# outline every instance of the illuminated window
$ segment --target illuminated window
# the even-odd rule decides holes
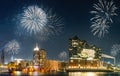
[[[70,62],[73,62],[73,60],[70,60]]]

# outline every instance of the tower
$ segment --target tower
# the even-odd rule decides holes
[[[37,44],[35,48],[34,47],[33,55],[33,59],[34,65],[39,65],[40,61],[40,54],[39,50],[40,50]]]
[[[44,49],[40,49],[37,44],[35,48],[34,47],[33,55],[33,59],[34,65],[40,66],[40,67],[44,66],[44,64],[46,60],[46,51]]]

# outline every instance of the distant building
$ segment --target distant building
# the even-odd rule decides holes
[[[0,64],[4,64],[4,49],[0,51]]]
[[[86,41],[84,40],[80,40],[77,36],[73,36],[75,37],[69,39],[69,68],[88,68],[95,67],[99,67],[101,64],[100,59],[101,61],[101,56],[102,52],[101,54],[101,49],[96,47],[95,45],[88,45]]]

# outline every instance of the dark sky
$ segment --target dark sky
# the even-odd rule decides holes
[[[76,35],[82,40],[86,40],[90,45],[95,45],[98,47],[102,48],[102,52],[108,54],[110,54],[110,50],[113,44],[120,44],[120,19],[119,12],[120,14],[119,8],[116,12],[118,13],[118,16],[113,17],[113,21],[114,21],[110,26],[109,33],[107,34],[102,38],[98,38],[97,35],[95,37],[91,31],[91,27],[90,29],[91,23],[90,18],[94,17],[90,13],[91,10],[94,10],[93,5],[93,4],[98,2],[98,0],[0,0],[0,37],[1,47],[7,42],[11,40],[15,39],[20,43],[21,47],[20,51],[19,52],[15,57],[29,59],[33,57],[32,55],[33,53],[33,49],[35,46],[36,42],[38,43],[40,48],[42,48],[46,49],[47,53],[47,57],[50,59],[59,59],[58,56],[59,53],[63,51],[69,52],[68,51],[68,39]],[[64,25],[64,27],[62,32],[60,35],[52,37],[44,41],[39,40],[35,40],[35,38],[33,37],[19,37],[19,36],[15,34],[16,28],[15,18],[16,18],[18,14],[20,14],[23,10],[24,7],[27,7],[31,5],[35,5],[37,4],[40,8],[41,6],[44,8],[52,8],[55,13],[59,16],[63,17]],[[118,8],[119,6],[120,8],[120,1],[118,0],[113,0]]]

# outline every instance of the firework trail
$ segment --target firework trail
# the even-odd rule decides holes
[[[10,55],[11,53],[11,59],[13,62],[13,55],[18,53],[19,48],[20,50],[20,46],[19,43],[15,40],[13,40],[9,42],[5,45],[4,49],[6,53],[7,51]]]
[[[115,56],[119,53],[120,49],[120,44],[114,44],[112,47],[111,51],[111,55]]]
[[[96,10],[89,12],[95,16],[89,20],[93,21],[92,22],[92,26],[91,24],[92,31],[90,32],[93,32],[93,36],[94,35],[98,34],[98,37],[104,37],[104,34],[107,34],[110,26],[108,25],[111,23],[113,23],[112,17],[117,15],[117,13],[115,12],[117,8],[113,1],[99,0],[99,2],[98,3],[93,5],[93,8]]]
[[[39,6],[28,6],[19,17],[19,24],[20,26],[18,28],[22,33],[23,31],[26,32],[21,34],[27,34],[31,35],[40,36],[40,37],[44,36],[44,38],[50,35],[54,35],[59,33],[63,27],[62,27],[63,25],[61,17],[59,17],[55,14],[54,13],[53,15],[51,10],[42,10],[44,9],[37,7]]]
[[[61,52],[58,56],[61,60],[62,58],[64,62],[65,59],[67,59],[67,53],[65,51]]]

